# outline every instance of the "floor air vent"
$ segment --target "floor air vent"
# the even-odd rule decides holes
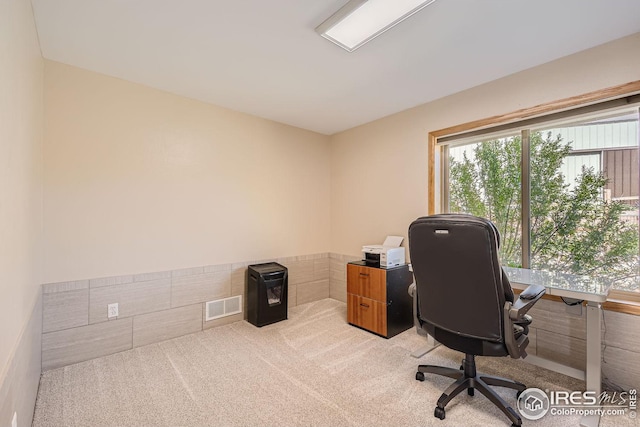
[[[242,295],[232,297],[213,301],[206,302],[206,321],[214,320],[215,319],[232,315],[237,314],[242,312]]]

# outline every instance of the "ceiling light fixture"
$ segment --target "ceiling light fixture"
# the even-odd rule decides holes
[[[350,52],[358,48],[407,18],[434,2],[436,0],[351,0],[315,29],[320,35]]]

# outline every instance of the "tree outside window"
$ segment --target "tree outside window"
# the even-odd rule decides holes
[[[637,117],[635,121],[621,120],[580,125],[579,131],[586,135],[595,134],[597,141],[592,138],[566,140],[567,129],[529,132],[530,157],[530,189],[529,204],[530,246],[528,250],[531,268],[607,278],[618,289],[638,291],[639,245],[638,216],[638,174]],[[501,254],[503,265],[522,267],[521,165],[522,145],[521,133],[510,136],[449,149],[449,211],[469,213],[491,219],[502,233]],[[625,127],[630,121],[635,127],[635,147],[622,147],[629,135],[619,133],[616,138],[615,129]],[[603,127],[613,131],[608,139],[600,135]],[[607,171],[601,164],[609,165]]]

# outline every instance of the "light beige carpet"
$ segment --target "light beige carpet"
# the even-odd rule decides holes
[[[463,356],[442,346],[418,360],[410,356],[411,352],[425,345],[425,339],[411,329],[391,339],[387,340],[346,324],[346,304],[330,299],[291,308],[288,320],[260,328],[244,321],[47,372],[42,375],[33,426],[350,426],[509,426],[508,419],[481,394],[471,398],[464,393],[454,399],[447,407],[446,419],[442,422],[432,416],[436,401],[452,380],[430,374],[423,383],[415,380],[416,366],[421,363],[458,367]],[[514,378],[537,388],[577,390],[584,386],[582,382],[518,361],[505,358],[478,358],[478,370],[484,373]],[[551,426],[579,425],[579,417],[547,416],[536,422],[524,420],[524,425]],[[601,426],[635,425],[626,417],[603,419]],[[515,406],[515,392],[498,388],[506,400]]]

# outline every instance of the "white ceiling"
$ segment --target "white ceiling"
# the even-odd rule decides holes
[[[326,134],[332,134],[537,65],[640,31],[640,0],[439,0],[354,52],[348,53],[315,33],[314,28],[342,6],[345,0],[32,0],[43,57],[280,122]]]

